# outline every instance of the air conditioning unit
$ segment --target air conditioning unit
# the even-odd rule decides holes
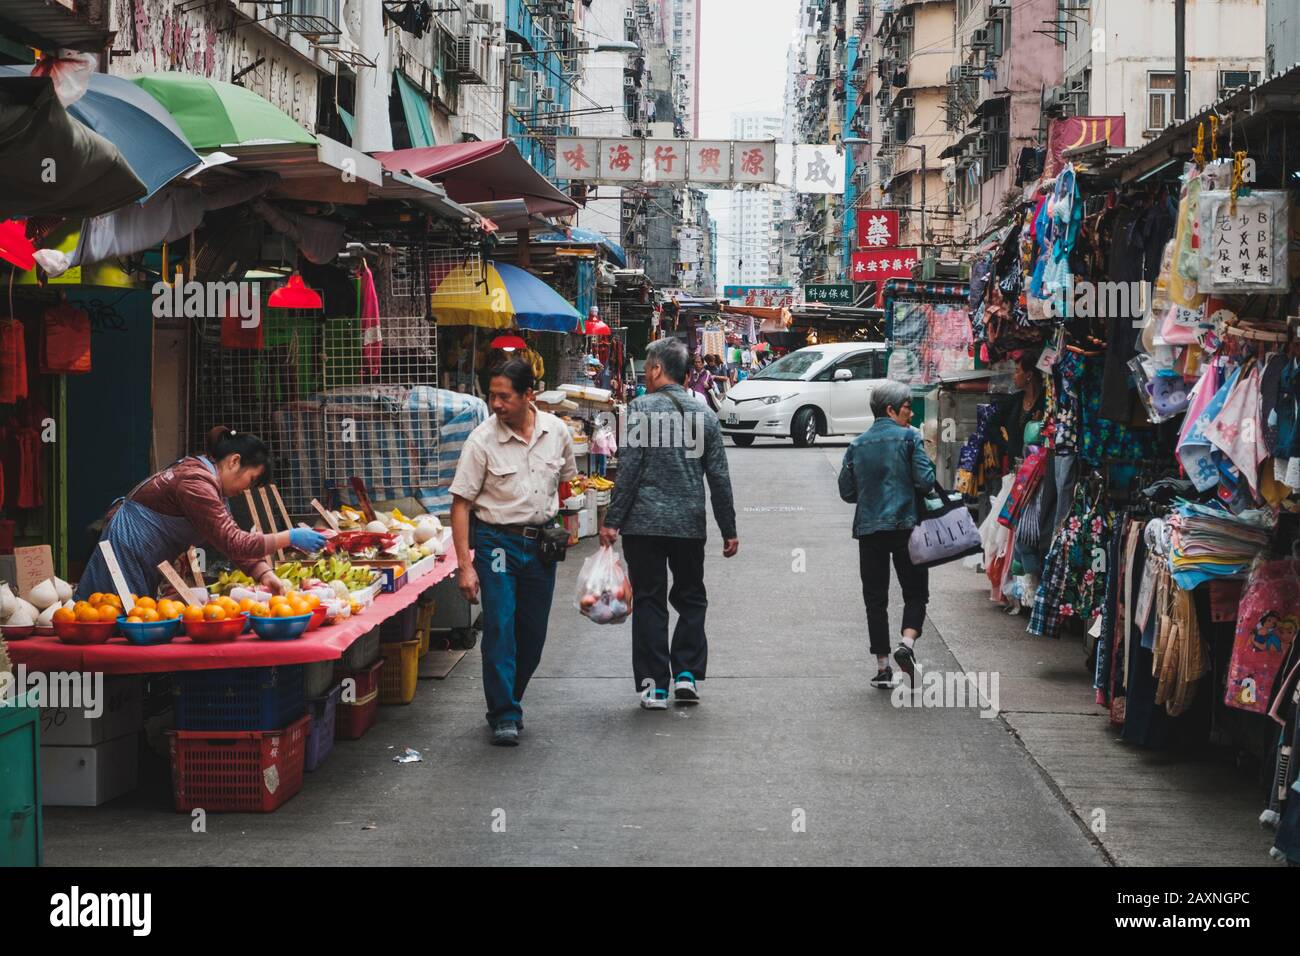
[[[905,96],[901,98],[901,109],[910,109],[914,107],[914,98],[911,96]]]
[[[493,7],[491,3],[472,3],[470,6],[470,19],[476,21],[485,22],[489,23],[493,21]]]
[[[630,75],[624,75],[624,88],[635,88],[635,77]]]
[[[547,16],[539,19],[538,24],[539,29],[549,37],[553,37],[555,33],[555,21],[553,17]]]
[[[531,71],[531,78],[534,88],[539,89],[547,85],[546,76],[545,71]]]
[[[972,34],[968,45],[973,49],[990,49],[993,45],[992,31],[985,29],[976,29]]]
[[[526,75],[525,65],[520,62],[512,62],[511,67],[511,81],[516,82],[524,82]]]
[[[990,150],[991,144],[991,137],[984,134],[979,134],[974,141],[974,153],[977,155],[987,155]]]
[[[909,14],[904,16],[900,16],[897,21],[899,27],[903,29],[911,29],[913,26],[913,18]]]
[[[1011,0],[990,0],[989,7],[990,11],[1007,10],[1011,9]]]
[[[555,91],[552,87],[541,87],[538,92],[538,101],[541,103],[554,103]]]

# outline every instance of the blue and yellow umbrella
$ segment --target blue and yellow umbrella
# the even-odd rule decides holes
[[[517,328],[541,331],[572,332],[579,327],[581,317],[576,308],[546,283],[515,265],[487,263],[485,283],[481,270],[468,265],[456,267],[441,280],[432,298],[432,311],[439,325],[456,326],[473,326],[489,329]]]

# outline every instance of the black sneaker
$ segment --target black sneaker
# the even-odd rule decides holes
[[[871,686],[883,689],[892,689],[895,685],[895,680],[894,673],[891,667],[887,666],[879,671],[876,675],[870,682]]]
[[[492,744],[498,746],[517,746],[519,741],[519,727],[514,721],[503,721],[494,728]]]
[[[915,670],[916,660],[913,648],[901,643],[893,655],[901,673],[907,676],[910,683],[915,687]]]

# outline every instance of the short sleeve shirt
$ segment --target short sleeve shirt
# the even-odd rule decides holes
[[[536,416],[531,443],[527,442],[494,415],[474,430],[466,440],[450,490],[452,494],[470,501],[477,518],[490,524],[538,526],[548,521],[558,512],[559,503],[557,495],[560,483],[577,477],[571,433],[567,425],[556,416],[533,408]]]

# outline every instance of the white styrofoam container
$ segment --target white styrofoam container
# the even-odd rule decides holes
[[[97,806],[135,789],[138,784],[138,733],[131,733],[90,746],[41,746],[41,763],[42,803],[47,806]]]
[[[43,707],[40,713],[40,727],[41,743],[60,746],[91,746],[139,731],[143,726],[142,704],[143,682],[141,676],[105,676],[103,686],[102,714],[95,718],[86,718],[84,709]]]

